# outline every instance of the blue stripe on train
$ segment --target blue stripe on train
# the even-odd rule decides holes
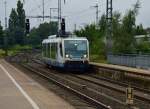
[[[44,59],[44,62],[49,65],[51,66],[63,68],[70,70],[74,70],[87,69],[89,66],[88,62],[83,63],[82,61],[75,61],[77,62],[73,61],[69,61],[65,63],[61,63],[54,60],[48,59]]]
[[[45,63],[51,66],[58,67],[62,67],[63,69],[64,65],[65,64],[52,60],[48,59],[44,59]]]

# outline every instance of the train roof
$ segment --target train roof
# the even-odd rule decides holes
[[[49,38],[47,39],[45,39],[41,42],[44,43],[57,42],[61,42],[63,40],[87,40],[87,38],[85,37],[78,37],[75,35],[74,35],[71,37],[72,36],[68,37],[57,37],[57,35],[52,35],[47,37]]]

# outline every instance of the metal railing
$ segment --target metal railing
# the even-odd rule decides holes
[[[108,53],[107,58],[108,63],[113,64],[126,66],[139,68],[150,69],[150,55],[136,54],[109,54]]]

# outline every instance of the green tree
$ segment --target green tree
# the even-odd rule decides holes
[[[87,37],[88,41],[89,39],[90,47],[90,55],[92,60],[97,60],[98,58],[102,58],[100,59],[104,58],[105,50],[105,38],[106,22],[105,15],[103,15],[100,20],[99,22],[98,29],[97,29],[95,24],[86,25],[85,27],[80,30],[75,31],[75,34],[78,36],[83,37]]]
[[[25,27],[25,12],[23,8],[23,2],[22,4],[20,0],[18,0],[17,7],[17,25],[16,32],[16,36],[15,40],[16,38],[16,43],[19,44],[24,44],[25,34],[24,35]]]
[[[9,29],[10,31],[14,31],[15,30],[18,23],[17,16],[17,14],[14,8],[12,8],[11,13],[9,19]]]
[[[100,22],[99,20],[99,25],[100,31],[103,33],[101,34],[105,34],[106,30],[106,15],[104,13],[101,17]]]
[[[121,27],[122,25],[120,21],[121,21],[121,14],[119,12],[115,12],[113,15],[113,52],[116,53],[120,50],[117,50],[121,47],[119,46],[123,44],[122,43],[120,40],[122,39]]]
[[[141,24],[137,26],[135,32],[136,30],[136,35],[146,35],[147,34],[146,29],[145,31],[142,24]]]
[[[114,28],[113,26],[114,31],[113,29],[114,36],[113,41],[114,39],[114,45],[113,50],[114,48],[115,53],[132,53],[136,52],[136,41],[134,36],[136,35],[136,31],[135,33],[136,27],[136,23],[135,25],[136,20],[136,16],[137,16],[140,3],[138,0],[137,2],[134,6],[134,8],[129,10],[125,16],[123,18],[121,23],[117,23],[120,21],[117,21],[120,19],[120,15],[118,13],[118,17],[115,17],[117,20],[114,20]]]
[[[45,39],[50,35],[58,34],[57,33],[58,23],[56,22],[49,22],[51,23],[46,23],[40,24],[38,28],[33,28],[30,33],[29,37],[27,37],[28,43],[34,46],[38,46],[41,45],[42,40]]]
[[[0,48],[4,47],[3,46],[3,41],[4,33],[3,29],[1,25],[1,20],[0,23]]]
[[[139,53],[150,53],[150,42],[149,41],[145,41],[143,40],[138,44],[137,48]]]
[[[135,44],[135,39],[134,37],[135,33],[134,35],[135,21],[135,17],[133,11],[129,11],[124,17],[122,23],[122,25],[120,31],[120,36],[117,40],[116,43],[118,44],[115,44],[119,46],[116,47],[117,52],[122,53],[130,53],[134,52]]]
[[[9,43],[14,44],[24,44],[24,40],[25,36],[24,32],[25,30],[25,12],[23,8],[23,2],[22,4],[20,0],[18,0],[17,5],[17,9],[12,9],[9,20]]]
[[[9,19],[9,24],[8,33],[9,39],[8,37],[9,41],[9,44],[12,45],[16,43],[16,33],[18,21],[17,18],[17,14],[14,8],[13,10],[12,8],[11,13]]]
[[[17,11],[18,23],[18,27],[23,28],[21,29],[25,29],[25,10],[23,8],[23,2],[22,4],[20,0],[18,0],[17,7]]]
[[[1,25],[1,20],[0,23],[0,37],[4,36],[3,35],[3,27]]]

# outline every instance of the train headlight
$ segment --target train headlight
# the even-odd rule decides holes
[[[83,55],[84,58],[88,58],[87,57],[86,53],[85,55]]]
[[[69,56],[70,55],[66,54],[66,58],[69,58]]]

